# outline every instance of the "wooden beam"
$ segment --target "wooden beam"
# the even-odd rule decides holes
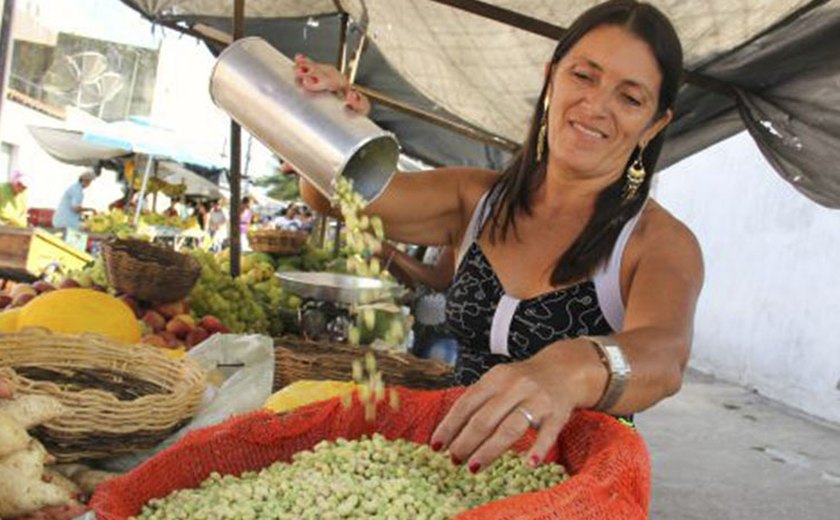
[[[353,88],[385,106],[411,115],[477,141],[503,149],[510,152],[515,152],[519,149],[520,144],[497,135],[487,132],[466,124],[450,120],[441,116],[412,106],[404,102],[397,100],[371,88],[366,87],[356,84]]]

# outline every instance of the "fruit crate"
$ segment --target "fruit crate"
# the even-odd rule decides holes
[[[89,263],[93,261],[93,257],[83,251],[73,247],[57,237],[42,229],[36,228],[17,228],[5,226],[0,226],[0,278],[4,278],[21,281],[31,281],[41,276],[50,269],[59,269],[64,272],[80,269]]]

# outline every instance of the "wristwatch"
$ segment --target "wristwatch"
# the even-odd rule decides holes
[[[603,336],[582,336],[592,342],[598,352],[600,359],[607,369],[609,374],[607,384],[603,395],[592,409],[603,411],[609,410],[619,401],[625,390],[632,373],[631,367],[619,344],[611,338]]]

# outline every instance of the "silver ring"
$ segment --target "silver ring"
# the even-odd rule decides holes
[[[520,412],[526,419],[529,423],[529,427],[535,430],[539,428],[539,424],[534,417],[528,410],[521,406],[517,406],[516,411]]]

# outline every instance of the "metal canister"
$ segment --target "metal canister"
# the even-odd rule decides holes
[[[272,151],[289,163],[329,198],[333,193],[333,182],[340,174],[352,180],[355,189],[368,201],[375,199],[383,190],[395,171],[399,155],[399,145],[393,134],[382,129],[366,117],[347,108],[342,99],[329,92],[309,92],[299,85],[294,74],[294,62],[259,37],[248,37],[236,41],[226,48],[218,58],[210,77],[210,94],[215,104]]]

